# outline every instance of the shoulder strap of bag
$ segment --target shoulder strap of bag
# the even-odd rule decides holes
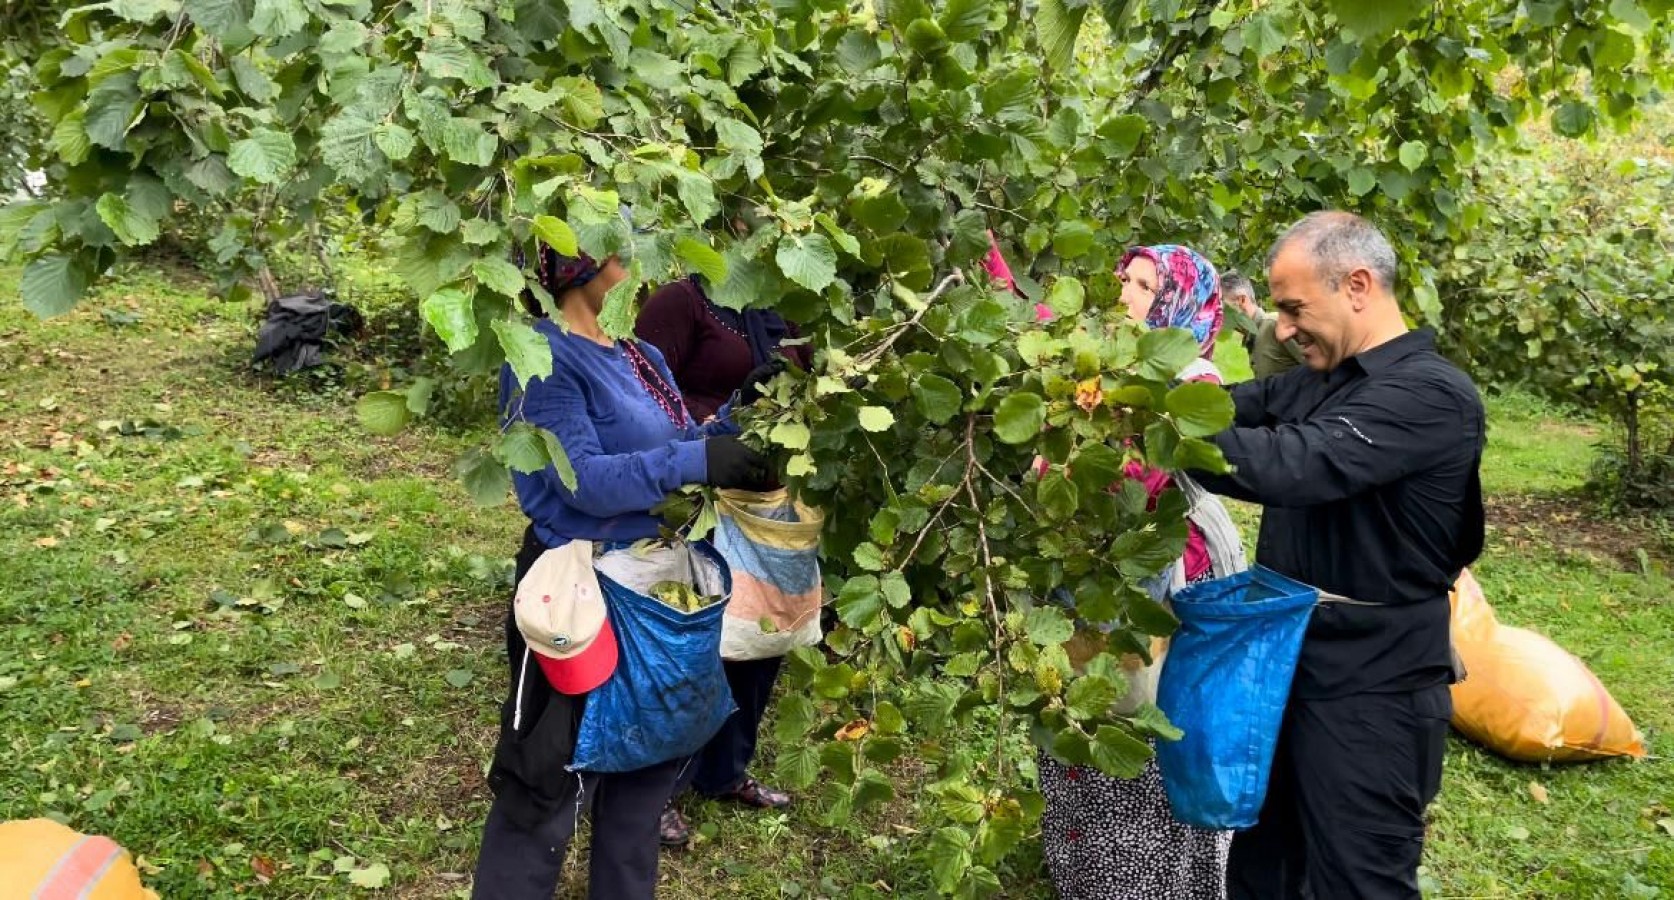
[[[1211,561],[1211,567],[1215,577],[1226,577],[1249,568],[1240,533],[1221,500],[1204,489],[1185,473],[1174,473],[1175,482],[1188,501],[1188,518],[1204,536]]]

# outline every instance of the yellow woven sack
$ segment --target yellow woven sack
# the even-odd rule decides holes
[[[138,872],[126,851],[108,837],[84,835],[50,819],[36,819],[0,822],[0,900],[157,900],[157,895],[143,886]]]
[[[1627,715],[1585,663],[1547,638],[1528,630],[1499,624],[1474,577],[1466,569],[1452,591],[1452,631],[1455,647],[1465,663],[1467,679],[1451,688],[1454,704],[1453,726],[1469,738],[1510,759],[1528,762],[1578,762],[1619,756],[1644,757],[1643,739]]]

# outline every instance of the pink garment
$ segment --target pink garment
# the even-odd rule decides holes
[[[991,229],[988,233],[990,247],[983,263],[984,269],[993,281],[1006,287],[1015,294],[1022,296],[1009,266],[1004,258]],[[1035,303],[1035,313],[1037,323],[1049,321],[1054,317],[1050,307],[1043,303]]]
[[[1017,284],[1008,264],[1003,256],[991,229],[987,234],[990,245],[989,250],[983,264],[986,271],[992,280],[1005,286],[1014,293],[1018,292]]]

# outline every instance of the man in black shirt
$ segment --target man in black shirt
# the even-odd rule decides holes
[[[1278,337],[1301,345],[1307,365],[1274,377],[1234,386],[1235,423],[1214,439],[1235,471],[1225,476],[1196,475],[1209,490],[1265,506],[1256,561],[1322,591],[1307,630],[1260,822],[1234,839],[1228,872],[1233,900],[1310,897],[1316,900],[1417,900],[1425,808],[1438,792],[1451,704],[1448,685],[1455,679],[1449,640],[1449,587],[1482,548],[1484,522],[1478,471],[1484,439],[1484,410],[1472,381],[1438,354],[1430,331],[1408,332],[1395,297],[1396,257],[1386,238],[1371,223],[1348,213],[1323,211],[1302,219],[1278,241],[1269,259],[1271,291],[1279,313]]]

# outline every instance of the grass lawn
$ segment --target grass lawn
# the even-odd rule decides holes
[[[358,893],[427,898],[463,895],[488,794],[482,775],[505,682],[499,625],[521,518],[514,508],[474,509],[448,470],[475,435],[422,425],[395,439],[372,438],[355,426],[351,391],[257,378],[244,365],[254,328],[247,309],[215,302],[189,276],[141,270],[107,286],[72,316],[39,324],[13,302],[0,306],[0,729],[0,819],[52,814],[84,830],[112,835],[140,856],[150,882],[165,897],[335,897]],[[1491,401],[1492,444],[1485,476],[1497,524],[1478,574],[1503,621],[1539,628],[1588,661],[1645,730],[1656,758],[1674,751],[1674,600],[1655,560],[1656,539],[1590,518],[1573,493],[1585,476],[1594,428],[1518,397]],[[1425,878],[1435,897],[1674,897],[1674,780],[1665,761],[1553,768],[1507,765],[1459,740],[1438,805]],[[695,805],[701,838],[691,850],[664,857],[667,898],[926,896],[926,876],[912,851],[914,783],[905,769],[898,802],[880,814],[829,824],[807,803],[782,816]],[[1006,897],[1050,897],[1034,858],[1006,876]],[[15,272],[3,272],[0,293],[16,297]]]

